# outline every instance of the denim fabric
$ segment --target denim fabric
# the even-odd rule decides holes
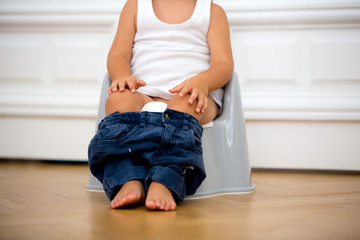
[[[90,170],[94,176],[100,180],[109,199],[112,200],[123,184],[130,180],[137,179],[143,181],[146,192],[152,180],[162,183],[172,191],[176,200],[183,200],[186,195],[192,195],[206,177],[202,155],[201,139],[203,129],[199,122],[192,116],[188,114],[169,109],[166,109],[164,113],[150,112],[134,112],[120,113],[116,112],[105,117],[99,125],[98,132],[91,141],[88,150]]]

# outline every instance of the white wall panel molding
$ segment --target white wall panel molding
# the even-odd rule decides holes
[[[350,27],[345,24],[336,28],[314,29],[310,28],[273,30],[263,29],[232,29],[232,43],[235,61],[235,67],[240,79],[246,119],[293,120],[297,119],[306,120],[360,120],[360,56],[360,27]]]
[[[273,81],[278,82],[288,83],[290,84],[295,82],[295,43],[280,43],[279,41],[272,43],[270,39],[266,42],[262,41],[258,42],[255,40],[243,43],[245,44],[245,51],[243,54],[245,55],[246,77],[246,81],[250,84],[258,82],[261,84],[264,81],[269,83]],[[261,66],[261,70],[259,72],[259,66]]]
[[[231,25],[243,28],[253,28],[257,26],[261,28],[267,27],[273,24],[277,28],[285,28],[289,27],[294,28],[303,27],[304,24],[307,27],[315,27],[324,24],[359,24],[360,20],[360,5],[359,1],[259,1],[216,1],[223,6],[227,13],[229,21]]]
[[[116,23],[122,8],[123,4],[105,4],[101,5],[97,4],[77,4],[69,3],[65,4],[60,2],[56,2],[51,3],[33,4],[29,5],[27,3],[15,6],[14,4],[0,4],[0,28],[21,28],[25,29],[30,27],[30,29],[35,28],[44,28],[43,30],[49,31],[53,28],[57,31],[61,31],[61,27],[65,27],[65,30],[76,29],[79,31],[92,31],[96,29],[96,31],[108,31],[114,27],[114,23]]]
[[[317,10],[340,9],[352,9],[356,8],[360,6],[359,0],[270,0],[272,1],[266,0],[214,0],[214,2],[222,6],[227,12],[246,11],[282,11],[303,10],[307,10],[312,9]]]
[[[114,21],[115,16],[81,16],[83,17],[75,16],[66,16],[66,18],[62,15],[57,16],[18,16],[6,17],[0,16],[0,28],[4,29],[8,31],[14,31],[13,27],[21,28],[23,32],[29,32],[34,30],[46,32],[73,31],[77,31],[87,32],[96,30],[105,32],[109,31],[113,27]]]
[[[312,121],[317,120],[321,121],[323,120],[356,121],[360,121],[360,93],[352,93],[347,94],[329,93],[316,94],[307,92],[300,93],[244,93],[243,96],[244,102],[243,106],[246,110],[245,115],[246,120],[307,120]]]
[[[100,82],[105,72],[105,66],[107,46],[106,35],[96,34],[36,34],[29,36],[23,33],[0,33],[0,115],[34,116],[82,117],[95,119],[98,102]]]
[[[41,39],[26,40],[22,39],[0,38],[0,82],[5,81],[18,81],[39,82],[40,76],[40,64],[41,49],[44,43]]]
[[[57,88],[51,87],[33,86],[24,88],[18,87],[1,87],[0,92],[0,116],[16,116],[45,117],[61,117],[89,118],[94,119],[97,113],[97,109],[99,96],[99,91],[97,87],[92,88],[86,87],[85,89],[80,85],[71,87],[59,86]]]
[[[353,39],[353,41],[349,41],[317,42],[312,44],[312,60],[313,64],[312,68],[313,72],[313,77],[314,81],[338,81],[343,83],[350,82],[360,82],[360,39]]]
[[[30,5],[26,2],[17,4],[1,1],[0,7],[0,116],[59,117],[92,118],[96,117],[101,81],[106,71],[106,55],[111,43],[122,4],[118,4],[114,6],[106,5],[102,7],[98,5],[64,3],[60,1],[34,3]]]
[[[54,82],[67,81],[80,81],[84,83],[96,83],[100,66],[104,66],[106,64],[100,61],[105,59],[98,56],[105,55],[100,52],[101,47],[99,41],[88,39],[84,37],[79,39],[75,39],[70,36],[65,39],[56,39],[54,42]]]
[[[263,27],[271,25],[275,25],[278,27],[298,27],[302,25],[307,25],[307,27],[318,26],[322,24],[359,24],[360,20],[360,1],[274,1],[224,1],[214,1],[223,6],[226,11],[231,25],[235,27],[253,27],[257,25]],[[0,27],[23,27],[27,26],[48,27],[59,27],[63,26],[75,28],[87,26],[92,28],[99,27],[113,27],[114,21],[118,16],[125,1],[116,2],[104,2],[104,4],[92,3],[93,4],[66,3],[59,1],[55,1],[51,3],[31,3],[33,4],[24,3],[16,5],[7,3],[0,3]]]

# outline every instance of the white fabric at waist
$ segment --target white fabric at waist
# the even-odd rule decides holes
[[[159,101],[152,101],[154,102],[149,102],[142,107],[141,111],[158,112],[164,112],[166,109],[167,108],[167,104],[163,102]],[[209,128],[213,126],[213,121],[210,122],[201,126],[204,128]]]

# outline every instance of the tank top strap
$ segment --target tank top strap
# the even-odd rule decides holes
[[[137,7],[137,34],[141,34],[144,30],[144,28],[147,28],[147,25],[151,25],[150,26],[154,23],[150,22],[154,19],[151,18],[152,4],[152,0],[138,0]]]
[[[210,20],[211,8],[212,0],[197,0],[198,9],[200,9],[201,10],[193,13],[199,15],[196,17],[197,21],[199,21],[201,25],[201,29],[203,33],[203,34],[207,35],[208,29],[210,24]]]

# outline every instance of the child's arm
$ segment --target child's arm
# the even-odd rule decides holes
[[[125,5],[121,13],[116,34],[111,48],[108,55],[107,66],[109,75],[112,80],[112,83],[108,90],[108,94],[118,91],[122,92],[125,91],[126,86],[133,92],[138,88],[147,84],[143,81],[138,79],[132,75],[130,67],[130,63],[132,56],[132,51],[133,43],[136,31],[136,24],[137,4],[137,0],[128,0]]]
[[[234,66],[231,47],[229,25],[225,12],[221,7],[212,3],[211,12],[210,24],[208,32],[207,39],[210,51],[210,67],[206,71],[202,72],[195,76],[186,80],[179,85],[169,90],[172,93],[179,93],[180,96],[184,96],[187,93],[191,93],[189,100],[189,104],[192,104],[197,98],[198,102],[196,108],[196,112],[204,112],[207,107],[207,100],[208,92],[215,90],[222,87],[231,79],[233,72],[233,66]]]

